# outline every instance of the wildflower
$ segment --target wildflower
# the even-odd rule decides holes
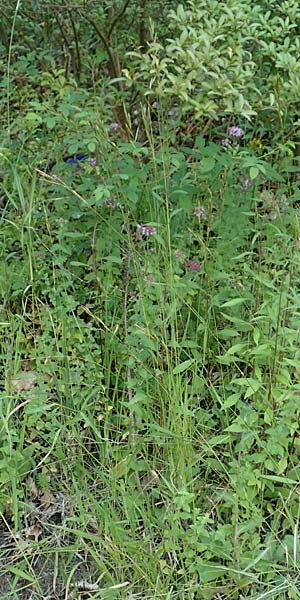
[[[244,131],[241,128],[233,126],[234,127],[229,127],[227,131],[228,135],[229,135],[236,138],[240,138],[244,135]]]
[[[120,127],[120,125],[116,122],[111,122],[108,128],[108,131],[117,131]]]
[[[247,191],[249,188],[251,184],[251,180],[249,179],[244,179],[242,182],[241,186],[241,190],[243,191]]]
[[[179,260],[184,258],[184,254],[180,249],[176,249],[178,250],[175,250],[174,254],[177,259],[179,259]]]
[[[144,280],[147,284],[148,285],[153,285],[154,281],[153,277],[150,275],[146,275],[148,276],[145,276]]]
[[[231,143],[230,139],[229,138],[225,138],[221,140],[221,145],[224,147],[226,147],[230,145]]]
[[[140,235],[148,237],[148,236],[157,234],[157,228],[149,225],[142,224],[138,224],[137,227],[137,231],[138,229],[137,235],[141,234]]]
[[[137,292],[135,290],[131,290],[129,293],[130,298],[131,297],[135,297],[137,296]]]
[[[206,219],[207,215],[207,211],[206,211],[205,207],[201,206],[199,206],[194,209],[193,214],[197,217],[201,219],[201,218]]]
[[[249,146],[250,146],[254,149],[258,151],[260,151],[264,149],[264,146],[262,142],[259,138],[253,137],[253,139],[249,142]]]
[[[97,163],[97,161],[96,157],[91,157],[88,162],[90,166],[91,166],[95,167]]]
[[[186,268],[190,271],[201,272],[201,268],[200,264],[196,261],[190,260],[188,260],[186,264]]]
[[[112,199],[110,198],[106,198],[104,202],[105,206],[106,206],[113,209],[122,209],[123,207],[123,205],[118,202],[116,202]]]

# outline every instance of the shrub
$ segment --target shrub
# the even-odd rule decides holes
[[[164,42],[154,39],[145,54],[132,53],[137,60],[135,72],[124,71],[128,79],[142,84],[146,94],[170,99],[172,103],[177,105],[181,114],[189,114],[191,118],[203,124],[218,119],[223,115],[239,116],[252,122],[264,129],[274,129],[276,135],[279,125],[282,133],[298,127],[297,111],[300,86],[299,68],[300,62],[300,44],[297,35],[297,22],[300,16],[299,4],[294,0],[279,3],[274,1],[253,3],[249,0],[231,0],[225,3],[214,0],[189,0],[186,6],[180,5],[169,13],[172,37]]]

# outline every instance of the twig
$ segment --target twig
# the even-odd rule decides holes
[[[112,32],[116,25],[118,21],[123,15],[127,9],[128,6],[131,0],[125,0],[123,7],[118,14],[114,17],[108,30],[108,35],[107,33],[108,40],[110,37]]]

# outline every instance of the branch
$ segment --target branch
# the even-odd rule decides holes
[[[109,39],[112,33],[112,32],[116,25],[119,19],[120,19],[127,9],[128,6],[131,0],[125,0],[125,2],[122,9],[121,10],[113,19],[109,28],[108,29],[108,39]]]
[[[79,47],[79,42],[77,33],[76,28],[72,14],[73,13],[69,10],[68,9],[68,13],[71,24],[72,29],[75,43],[77,62],[76,69],[76,73],[77,77],[76,77],[78,85],[80,83],[81,65],[81,59]]]
[[[89,15],[83,14],[84,18],[90,23],[98,35],[98,36],[101,40],[106,51],[109,57],[109,61],[111,65],[113,73],[113,76],[117,78],[119,74],[118,74],[115,63],[112,51],[111,50],[108,39],[102,32],[95,21],[88,16]]]

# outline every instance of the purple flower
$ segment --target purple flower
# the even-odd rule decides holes
[[[135,297],[137,296],[137,292],[133,290],[132,289],[129,293],[130,298],[131,297]]]
[[[244,131],[241,128],[233,126],[227,129],[227,134],[231,136],[236,138],[240,138],[244,135]]]
[[[226,147],[230,145],[231,143],[230,139],[229,138],[225,138],[221,140],[221,145],[224,147]]]
[[[190,260],[188,260],[186,264],[186,268],[190,271],[192,271],[201,272],[201,268],[200,264],[196,261]]]
[[[199,218],[206,219],[207,217],[207,212],[204,206],[199,206],[195,208],[193,212],[194,215]]]
[[[251,180],[247,179],[244,179],[241,183],[241,190],[243,191],[247,191],[249,188],[251,184]]]
[[[157,228],[149,225],[142,224],[138,224],[137,227],[137,235],[140,235],[148,237],[148,236],[157,234]]]
[[[108,131],[117,131],[120,127],[120,125],[116,122],[111,122],[108,128]]]
[[[90,166],[91,166],[95,167],[97,165],[97,161],[96,157],[91,157],[88,162]]]

